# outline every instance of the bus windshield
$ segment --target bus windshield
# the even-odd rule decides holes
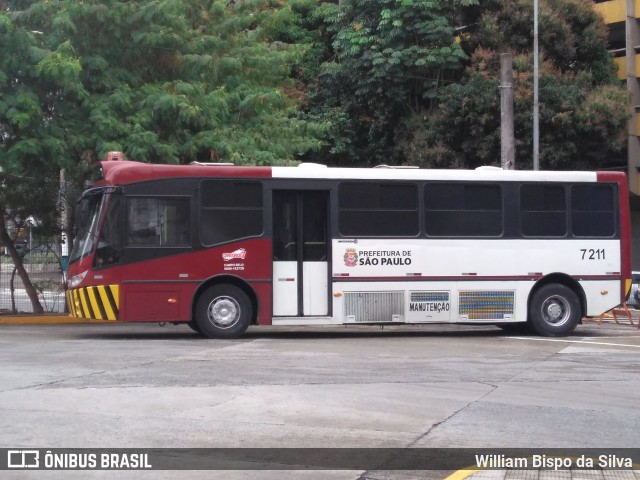
[[[73,248],[70,257],[70,262],[73,262],[88,255],[93,249],[97,240],[99,223],[104,207],[107,202],[109,194],[106,188],[102,188],[92,190],[86,193],[78,203],[76,209],[75,220],[77,232]]]

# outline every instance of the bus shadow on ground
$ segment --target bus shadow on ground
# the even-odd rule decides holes
[[[426,328],[417,328],[413,326],[404,327],[395,325],[391,327],[381,328],[377,325],[373,326],[300,327],[264,326],[252,326],[239,338],[227,340],[223,339],[209,339],[204,336],[193,331],[185,325],[169,326],[121,324],[116,331],[99,331],[83,332],[78,335],[83,339],[124,340],[185,340],[219,342],[224,343],[243,342],[267,339],[296,340],[301,339],[350,339],[359,338],[366,339],[389,338],[475,338],[498,337],[508,335],[502,329],[492,326],[480,326],[466,327],[458,325],[454,327],[431,325]]]
[[[122,340],[180,340],[222,342],[226,343],[243,342],[267,339],[295,340],[300,339],[348,339],[359,338],[366,339],[389,338],[463,338],[514,337],[546,338],[560,341],[590,337],[640,335],[637,329],[621,324],[609,324],[599,325],[592,323],[581,325],[568,337],[542,337],[530,331],[505,329],[492,325],[475,326],[461,325],[439,325],[435,324],[419,326],[411,325],[390,325],[383,328],[379,325],[363,326],[306,327],[300,326],[252,326],[239,338],[227,340],[223,339],[209,339],[184,325],[167,325],[162,327],[157,324],[124,324],[112,325],[116,330],[83,332],[78,336],[85,339]]]

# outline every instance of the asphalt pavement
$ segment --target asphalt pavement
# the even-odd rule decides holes
[[[468,449],[489,455],[494,449],[523,448],[533,454],[544,449],[566,448],[588,454],[640,446],[640,333],[635,325],[607,319],[600,325],[595,321],[579,326],[574,335],[566,338],[511,336],[494,327],[472,327],[445,325],[377,327],[251,327],[245,336],[233,341],[206,340],[185,326],[125,324],[108,322],[80,324],[0,324],[0,416],[0,449],[120,448],[221,449],[231,448],[382,449],[417,449],[426,453],[438,449]],[[376,479],[551,478],[638,478],[635,468],[612,469],[527,470],[493,468],[484,470],[471,464],[436,470],[385,470],[369,468],[364,464],[359,468],[328,470],[219,470],[87,471],[11,471],[7,478],[114,478],[207,479],[211,478],[264,479],[318,478],[336,480]]]

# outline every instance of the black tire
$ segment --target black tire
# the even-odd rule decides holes
[[[565,336],[571,334],[580,321],[582,314],[580,301],[575,292],[565,285],[557,284],[548,284],[535,291],[531,300],[529,310],[529,322],[531,326],[539,335],[546,336]]]
[[[190,320],[192,321],[187,322],[187,325],[195,332],[199,334],[202,334],[202,330],[200,328],[198,324],[195,320]]]
[[[226,284],[212,286],[204,291],[197,302],[195,312],[195,320],[203,335],[209,338],[229,339],[238,337],[247,329],[251,322],[253,313],[251,301],[245,292],[238,287]]]

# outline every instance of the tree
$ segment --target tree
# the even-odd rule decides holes
[[[0,190],[0,244],[6,248],[14,263],[36,313],[43,312],[36,292],[22,263],[22,258],[14,247],[15,235],[30,217],[37,218],[44,232],[51,234],[57,230],[55,208],[57,197],[58,162],[63,158],[63,138],[57,130],[56,116],[67,110],[63,107],[66,99],[77,94],[77,82],[73,81],[74,74],[79,71],[79,66],[74,59],[70,59],[65,44],[47,52],[41,45],[39,32],[18,27],[4,8],[0,13],[0,164],[2,170],[2,180]],[[60,87],[62,77],[67,77],[65,88]],[[54,107],[55,101],[60,102],[60,108]],[[54,63],[58,63],[56,71],[52,72]]]
[[[461,45],[470,55],[469,63],[460,81],[444,87],[438,94],[438,107],[413,116],[403,125],[406,129],[397,139],[397,149],[413,164],[442,167],[450,165],[471,168],[481,165],[500,165],[499,53],[507,50],[513,52],[516,154],[516,168],[531,168],[532,136],[532,3],[526,0],[492,0],[482,3],[482,7],[468,10],[469,16],[464,22],[469,28],[462,36]],[[540,2],[540,42],[542,59],[540,73],[540,161],[542,169],[594,169],[609,165],[624,148],[627,122],[630,117],[629,97],[615,75],[615,67],[606,47],[606,27],[589,2],[577,0],[548,0]]]
[[[342,163],[372,164],[403,162],[393,149],[396,129],[403,120],[416,112],[429,107],[440,89],[462,69],[466,56],[456,39],[455,32],[457,8],[474,4],[474,0],[460,0],[448,2],[437,2],[430,0],[351,0],[342,2],[341,6],[325,7],[325,23],[330,26],[326,30],[331,36],[334,56],[327,61],[310,96],[309,115],[332,118],[338,127],[333,130],[329,152],[335,154],[333,160]]]
[[[290,77],[291,67],[304,53],[304,46],[273,40],[282,13],[278,3],[267,0],[247,2],[159,0],[136,2],[91,0],[83,2],[63,0],[58,2],[26,1],[12,3],[12,8],[2,12],[2,33],[0,86],[3,98],[0,122],[4,131],[2,149],[6,162],[20,162],[26,152],[42,156],[46,142],[48,159],[73,171],[83,158],[89,163],[110,150],[124,150],[128,157],[144,161],[173,163],[194,161],[234,161],[238,163],[276,164],[292,162],[296,155],[318,146],[316,135],[323,127],[297,118],[297,97],[287,95],[293,83]]]
[[[222,0],[146,0],[135,2],[113,0],[77,2],[73,0],[47,1],[18,0],[0,3],[0,164],[11,176],[5,187],[25,188],[24,178],[57,178],[62,167],[78,192],[92,163],[110,150],[123,150],[128,158],[157,163],[187,163],[191,161],[230,161],[240,164],[286,164],[294,161],[296,156],[319,146],[323,125],[298,118],[298,102],[290,72],[293,64],[304,55],[305,46],[275,40],[273,33],[278,30],[283,9],[277,1],[261,0],[229,2]],[[27,198],[12,197],[13,201],[0,204],[6,215],[20,207],[35,212],[40,208]],[[11,241],[4,237],[1,222],[0,239],[6,244]]]
[[[308,159],[340,164],[404,163],[441,168],[470,168],[484,164],[498,165],[500,157],[499,54],[508,50],[514,56],[516,160],[518,168],[530,168],[532,145],[532,77],[533,5],[530,0],[500,0],[444,2],[401,0],[344,0],[341,7],[332,2],[320,2],[311,17],[322,21],[302,22],[318,35],[315,45],[325,47],[324,68],[307,82],[305,111],[309,118],[330,122],[324,137],[326,145],[320,152],[307,154]],[[607,29],[590,2],[582,0],[540,0],[541,83],[541,165],[549,169],[591,169],[610,165],[622,158],[630,109],[629,98],[615,74],[615,67],[607,50]]]

